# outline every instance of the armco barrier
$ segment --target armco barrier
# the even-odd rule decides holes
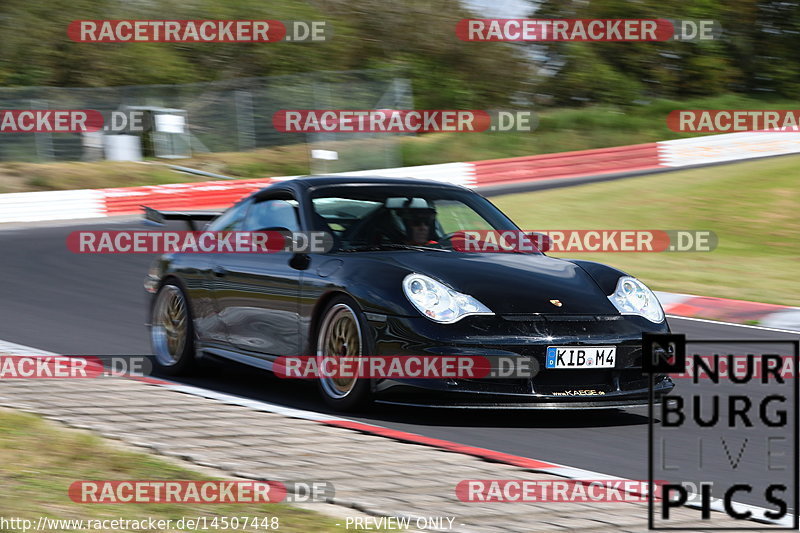
[[[528,181],[550,179],[565,179],[578,177],[655,169],[660,167],[657,142],[637,145],[551,154],[474,162],[476,187],[498,185]]]

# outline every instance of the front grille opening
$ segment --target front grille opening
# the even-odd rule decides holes
[[[557,370],[547,369],[542,371],[531,380],[533,391],[538,394],[550,394],[567,390],[586,389],[594,389],[600,391],[607,392],[637,390],[647,388],[648,384],[647,376],[643,374],[641,368],[631,368],[629,369],[598,369],[576,370]]]

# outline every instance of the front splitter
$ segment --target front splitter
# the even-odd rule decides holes
[[[539,402],[517,403],[488,403],[434,402],[411,402],[391,400],[375,400],[374,403],[379,404],[412,407],[455,409],[536,410],[614,410],[647,407],[647,399],[634,401],[628,400],[593,402]],[[656,398],[655,403],[660,404],[662,399]]]

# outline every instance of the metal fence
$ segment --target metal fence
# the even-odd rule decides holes
[[[279,145],[308,143],[310,148],[331,150],[333,145],[340,156],[338,160],[323,160],[318,162],[322,170],[333,171],[392,166],[400,163],[395,136],[384,134],[318,134],[282,133],[273,128],[272,115],[280,109],[346,109],[413,108],[413,99],[409,81],[384,70],[328,71],[283,76],[233,79],[222,81],[174,85],[127,86],[99,88],[66,88],[46,87],[0,88],[0,109],[94,109],[108,117],[112,112],[129,109],[168,109],[185,117],[186,135],[178,138],[154,134],[142,139],[145,155],[162,156],[173,154],[179,156],[199,152],[238,152]],[[80,133],[5,133],[0,136],[0,161],[76,161],[102,158],[102,141]],[[370,140],[370,150],[354,149],[349,154],[346,146],[359,144],[340,141]]]

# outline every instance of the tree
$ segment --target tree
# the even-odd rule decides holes
[[[759,0],[707,0],[691,3],[675,0],[642,0],[635,3],[619,0],[543,0],[532,15],[536,18],[656,18],[702,20],[716,20],[724,31],[718,40],[704,41],[539,43],[554,75],[543,83],[543,91],[553,95],[558,103],[567,104],[577,101],[614,102],[656,97],[679,98],[735,92],[750,93],[767,92],[784,97],[797,97],[800,84],[797,75],[800,65],[800,10],[797,3]]]

